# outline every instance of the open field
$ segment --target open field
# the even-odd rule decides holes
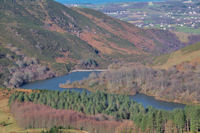
[[[12,115],[12,114],[9,113],[8,100],[7,98],[4,98],[0,100],[0,124],[1,122],[0,130],[2,133],[15,132],[19,131],[19,132],[23,130],[18,127],[14,118]],[[2,123],[4,123],[5,121],[4,127]]]

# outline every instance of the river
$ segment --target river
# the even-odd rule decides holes
[[[44,80],[26,84],[21,87],[21,88],[26,89],[40,89],[57,90],[65,90],[67,89],[60,88],[59,85],[60,84],[66,83],[66,81],[70,81],[71,82],[81,80],[88,77],[91,72],[92,71],[85,71],[81,72],[79,71],[77,72],[73,72],[67,75],[53,78],[51,79]],[[185,105],[183,104],[170,102],[166,102],[158,100],[157,101],[154,97],[145,95],[143,94],[135,94],[137,95],[130,96],[130,98],[138,103],[142,104],[144,107],[151,106],[158,109],[168,110],[172,110],[176,108],[181,108],[181,109],[185,107]],[[71,90],[73,90],[81,92],[82,91],[86,89],[77,89],[75,88]]]

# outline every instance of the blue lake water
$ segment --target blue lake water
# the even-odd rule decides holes
[[[104,4],[109,3],[124,2],[155,2],[166,1],[164,0],[55,0],[58,2],[65,4]]]
[[[66,81],[70,81],[71,82],[81,80],[88,77],[91,72],[74,72],[67,75],[59,77],[57,77],[50,79],[39,81],[27,84],[22,86],[21,88],[28,89],[39,89],[56,90],[67,90],[62,88],[61,87],[60,89],[59,84],[66,83]],[[168,110],[172,110],[176,108],[181,108],[181,109],[185,107],[185,105],[183,104],[169,102],[159,101],[161,100],[156,100],[154,97],[145,95],[143,94],[135,94],[137,95],[130,96],[130,100],[131,99],[141,104],[145,107],[151,106],[158,109]],[[75,88],[71,90],[74,90],[80,92],[84,90],[85,89],[77,89]]]

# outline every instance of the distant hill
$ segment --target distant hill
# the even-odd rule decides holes
[[[166,69],[176,65],[180,67],[185,64],[190,64],[191,66],[195,66],[200,64],[200,42],[196,43],[192,45],[187,46],[177,51],[167,54],[165,54],[156,58],[154,61],[154,64],[159,67],[163,68],[167,68]]]
[[[140,29],[131,24],[109,17],[99,12],[90,9],[82,8],[69,8],[52,0],[1,0],[0,3],[0,60],[0,84],[8,86],[16,87],[25,82],[44,79],[58,75],[65,74],[75,67],[88,68],[101,68],[106,66],[114,61],[126,60],[129,61],[141,61],[144,57],[158,54],[167,53],[181,48],[184,46],[174,34],[168,31],[156,30],[146,30]]]

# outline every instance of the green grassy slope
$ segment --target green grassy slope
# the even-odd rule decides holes
[[[84,53],[91,53],[92,56],[97,58],[94,51],[96,51],[92,47],[77,37],[68,33],[62,34],[58,32],[53,32],[48,30],[44,28],[44,20],[47,14],[45,13],[46,9],[42,9],[40,6],[41,3],[26,1],[18,1],[12,4],[11,2],[5,2],[1,1],[1,16],[3,16],[3,19],[0,19],[1,27],[0,34],[2,39],[1,41],[6,44],[7,43],[11,43],[16,46],[20,48],[26,54],[30,56],[35,56],[40,59],[50,61],[54,61],[55,57],[63,56],[59,53],[60,48],[63,48],[69,51],[73,54],[71,56],[77,59],[84,57],[91,56]],[[42,6],[47,6],[49,14],[52,18],[52,19],[56,16],[60,14],[62,7],[67,12],[71,11],[70,14],[72,14],[80,20],[84,20],[82,17],[78,16],[79,14],[70,9],[62,6],[52,1],[49,1]],[[65,27],[64,23],[65,24],[70,23],[70,19],[66,18],[63,18],[64,21],[58,22],[58,25]],[[36,45],[39,45],[40,49],[37,48]],[[91,25],[89,21],[87,25]],[[31,6],[35,4],[35,7]]]
[[[193,64],[199,64],[200,62],[200,43],[195,43],[197,44],[190,45],[183,48],[177,51],[173,52],[169,54],[165,54],[155,58],[154,62],[154,66],[155,65],[162,68],[169,68],[175,65],[180,65],[185,62],[187,62]]]

